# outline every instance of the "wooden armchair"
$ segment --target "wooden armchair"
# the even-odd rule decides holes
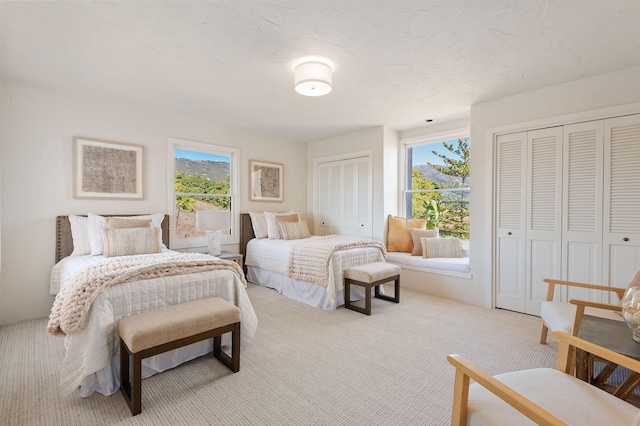
[[[640,417],[640,409],[604,391],[574,377],[571,356],[575,348],[580,348],[599,357],[640,373],[640,362],[594,344],[562,332],[551,332],[559,341],[556,369],[544,368],[525,370],[492,376],[457,355],[448,355],[448,361],[456,368],[451,425],[458,426],[480,424],[525,424],[525,417],[540,425],[602,425],[606,424],[631,425]],[[471,379],[477,383],[470,384]]]
[[[561,285],[572,287],[589,289],[616,293],[617,297],[621,300],[627,288],[613,287],[552,279],[547,278],[543,280],[548,284],[548,288],[546,301],[542,303],[540,314],[542,321],[542,327],[540,339],[540,344],[546,344],[548,331],[561,331],[568,334],[577,335],[581,321],[585,313],[589,315],[597,316],[622,321],[622,316],[616,313],[621,311],[620,305],[602,303],[573,299],[567,303],[553,300],[555,292],[556,286]]]

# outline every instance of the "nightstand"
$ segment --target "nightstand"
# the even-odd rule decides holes
[[[225,251],[221,251],[220,255],[215,256],[221,259],[230,260],[235,262],[239,265],[242,270],[243,266],[243,256],[242,254]]]

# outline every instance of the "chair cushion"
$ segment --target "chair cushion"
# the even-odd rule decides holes
[[[632,425],[634,420],[640,413],[640,409],[598,388],[555,369],[541,368],[495,375],[497,379],[567,423],[574,425]],[[468,425],[522,425],[535,424],[513,408],[475,382],[469,388],[469,398]]]
[[[398,265],[384,262],[375,262],[371,263],[365,264],[345,270],[344,277],[357,281],[365,283],[372,283],[387,278],[395,277],[395,276],[400,275],[401,269]]]
[[[560,331],[571,334],[576,312],[576,306],[570,303],[551,301],[544,301],[541,306],[540,315],[550,331]],[[622,317],[614,311],[606,309],[602,309],[586,307],[585,311],[585,315],[589,315],[621,321],[623,321]]]

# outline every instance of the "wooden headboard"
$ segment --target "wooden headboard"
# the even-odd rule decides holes
[[[73,242],[70,223],[68,216],[56,216],[56,257],[55,262],[57,263],[62,259],[70,255],[73,251]],[[165,215],[161,225],[162,235],[162,240],[166,247],[169,247],[169,215]],[[134,216],[137,215],[101,215],[106,217],[119,216],[123,217]]]
[[[239,246],[240,254],[242,254],[244,259],[246,256],[246,248],[247,244],[251,239],[255,238],[255,233],[254,233],[250,215],[247,213],[240,213],[240,241]]]

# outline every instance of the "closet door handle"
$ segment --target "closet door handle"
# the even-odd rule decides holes
[[[506,234],[510,236],[511,234],[512,236],[512,231],[511,233],[510,231]]]
[[[629,239],[628,237],[624,237],[623,240],[624,241],[626,242],[630,240]]]

